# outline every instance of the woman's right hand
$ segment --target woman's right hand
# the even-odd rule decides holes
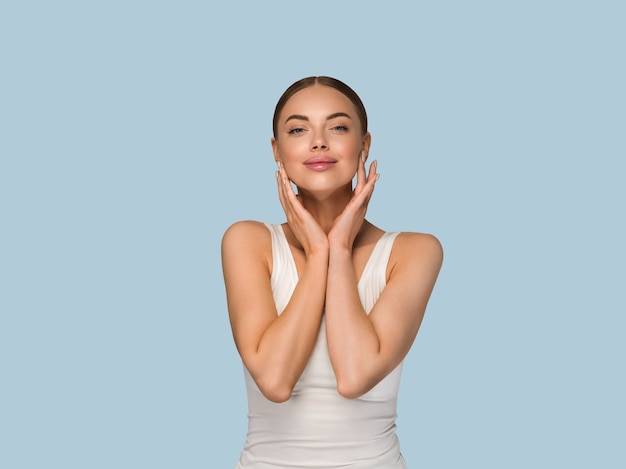
[[[276,174],[277,179],[279,199],[287,218],[287,222],[291,230],[303,249],[307,258],[312,254],[320,252],[328,252],[329,246],[328,239],[326,234],[308,210],[302,204],[292,187],[288,176],[282,163],[277,161],[278,166],[278,170]]]

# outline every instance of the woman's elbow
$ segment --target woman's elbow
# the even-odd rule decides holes
[[[366,394],[370,390],[372,386],[365,382],[357,380],[337,379],[337,392],[343,397],[347,399],[356,399]]]
[[[293,386],[290,386],[283,381],[281,382],[268,382],[258,381],[257,385],[259,389],[265,398],[272,402],[277,403],[282,403],[290,399],[293,391]]]

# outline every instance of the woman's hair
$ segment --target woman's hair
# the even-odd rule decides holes
[[[313,76],[298,80],[286,89],[278,101],[274,112],[273,121],[273,134],[275,139],[277,136],[278,118],[282,110],[287,102],[293,95],[302,90],[315,85],[319,85],[331,87],[346,96],[353,104],[360,122],[363,134],[367,133],[367,116],[365,108],[360,98],[355,91],[346,84],[341,81],[331,77],[325,76]]]

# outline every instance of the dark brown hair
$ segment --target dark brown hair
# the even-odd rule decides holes
[[[328,86],[338,91],[344,95],[352,102],[354,106],[361,125],[361,129],[364,135],[367,131],[367,116],[365,108],[360,98],[355,91],[346,84],[339,80],[328,76],[313,76],[298,80],[287,88],[278,101],[274,111],[273,122],[273,134],[275,139],[277,136],[278,118],[287,101],[295,94],[300,91],[309,87],[316,85]]]

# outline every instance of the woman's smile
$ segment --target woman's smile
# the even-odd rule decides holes
[[[310,158],[304,162],[305,167],[314,171],[325,171],[333,167],[338,161],[334,159],[329,157],[314,157]]]

